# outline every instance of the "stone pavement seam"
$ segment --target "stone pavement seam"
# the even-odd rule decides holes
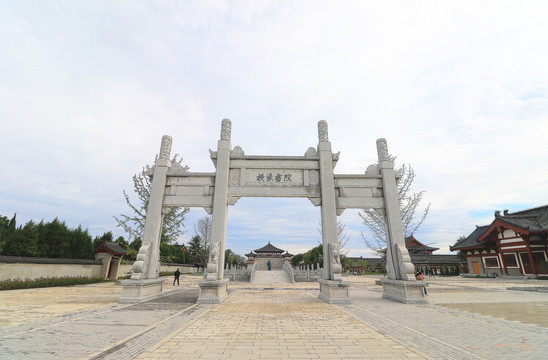
[[[0,329],[0,338],[11,337],[24,333],[36,331],[59,325],[65,323],[92,317],[100,314],[117,311],[121,309],[126,308],[134,304],[118,304],[90,310],[83,310],[78,312],[59,315],[37,320],[27,323],[10,326]]]
[[[504,323],[505,326],[508,326],[514,329],[529,332],[535,335],[540,335],[544,336],[548,338],[548,329],[536,324],[528,324],[517,321],[512,320],[502,319],[490,316],[478,314],[466,311],[453,309],[438,305],[432,304],[425,304],[424,307],[428,307],[440,312],[443,312],[462,317],[468,317],[476,320],[481,321],[492,324],[497,325]]]
[[[367,310],[355,304],[348,304],[344,305],[335,305],[340,309],[357,320],[369,326],[379,330],[386,336],[399,343],[405,346],[414,346],[419,348],[427,354],[436,358],[453,359],[460,359],[464,360],[472,358],[483,360],[487,359],[473,354],[467,351],[461,349],[439,339],[435,339],[419,331],[413,329]],[[376,321],[371,321],[373,317]],[[365,320],[366,316],[369,319]]]
[[[83,359],[97,359],[100,355],[104,353],[109,352],[110,349],[119,347],[122,344],[126,343],[135,338],[146,332],[147,332],[165,322],[168,321],[174,317],[179,315],[197,306],[198,305],[193,305],[188,308],[182,310],[177,313],[166,318],[158,322],[151,325],[150,326],[119,341],[114,343],[109,346],[98,351]]]

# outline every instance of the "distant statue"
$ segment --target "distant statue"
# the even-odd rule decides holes
[[[268,260],[267,265],[268,270],[270,271],[272,266],[271,267],[271,262],[272,261]]]

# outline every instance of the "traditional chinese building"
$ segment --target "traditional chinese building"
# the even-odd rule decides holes
[[[440,249],[438,248],[432,247],[425,245],[420,242],[413,236],[410,236],[405,238],[405,244],[408,251],[410,255],[431,255],[435,251]]]
[[[121,261],[123,256],[128,252],[117,243],[104,242],[101,246],[94,250],[95,258],[97,260],[101,260],[103,263],[103,265],[101,277],[105,279],[117,279]]]
[[[548,205],[509,214],[506,209],[501,216],[500,211],[495,212],[495,218],[490,225],[479,226],[465,239],[451,247],[451,251],[460,251],[465,255],[472,274],[493,276],[500,275],[535,275],[548,274]]]
[[[459,259],[457,255],[447,254],[432,254],[439,249],[439,248],[429,246],[422,243],[413,236],[405,237],[405,244],[410,256],[416,271],[420,271],[426,273],[432,272],[434,274],[454,274],[468,271],[466,261]]]
[[[282,269],[283,264],[286,260],[289,261],[293,256],[293,255],[284,250],[278,248],[274,246],[268,241],[268,244],[261,248],[244,255],[248,257],[247,264],[252,264],[257,261],[260,270],[267,270],[267,264],[270,259],[271,265],[271,269]]]

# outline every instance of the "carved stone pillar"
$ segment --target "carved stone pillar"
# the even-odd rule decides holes
[[[159,278],[159,254],[160,240],[163,218],[162,212],[167,173],[168,170],[171,165],[170,157],[172,138],[169,136],[163,136],[159,155],[155,162],[148,207],[145,222],[142,244],[136,259],[133,265],[133,274],[130,280],[121,281],[123,287],[121,297],[119,301],[128,303],[147,301],[156,298],[161,297],[162,289],[164,280]]]
[[[377,139],[377,148],[380,172],[382,177],[383,193],[385,209],[384,214],[387,250],[386,258],[387,260],[387,278],[382,280],[384,292],[383,297],[406,303],[426,303],[424,288],[426,283],[416,281],[414,274],[414,266],[411,261],[405,242],[401,218],[400,204],[398,199],[396,179],[393,163],[388,154],[387,143],[385,139]]]
[[[337,219],[333,170],[333,157],[331,145],[328,139],[328,131],[327,122],[323,120],[318,123],[318,135],[319,139],[318,148],[320,175],[321,203],[321,214],[324,267],[322,277],[319,281],[320,285],[320,298],[329,303],[349,303],[350,301],[348,290],[351,283],[342,281],[342,268],[340,264],[340,259],[338,242]]]
[[[197,303],[221,303],[227,295],[227,283],[228,279],[224,279],[224,258],[226,235],[228,205],[227,198],[228,194],[231,141],[231,121],[228,119],[223,119],[221,126],[221,135],[218,144],[216,163],[215,190],[212,213],[212,226],[210,250],[210,254],[206,268],[207,272],[206,280],[200,281],[200,296]]]

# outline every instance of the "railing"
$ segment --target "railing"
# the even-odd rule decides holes
[[[282,267],[288,274],[291,282],[294,283],[295,283],[294,272],[294,270],[292,266],[289,261],[285,261]]]
[[[224,276],[229,278],[234,281],[241,280],[245,279],[245,280],[249,279],[249,276],[252,270],[248,270],[246,267],[237,265],[238,266],[235,266],[225,265]]]
[[[317,264],[315,270],[313,265],[301,265],[295,268],[293,271],[298,281],[316,281],[322,277],[322,271],[320,267],[320,264]]]
[[[259,268],[258,262],[255,261],[252,267],[250,275],[250,279],[249,282],[252,283],[254,279],[254,277],[256,272]]]

